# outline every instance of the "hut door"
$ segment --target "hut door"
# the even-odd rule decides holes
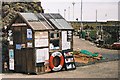
[[[24,48],[22,48],[23,43],[25,46],[26,41],[24,40],[26,39],[25,32],[26,34],[25,29],[27,27],[14,27],[14,34],[13,38],[14,42],[15,56],[15,71],[18,72],[26,72],[27,68],[26,55],[26,49]]]

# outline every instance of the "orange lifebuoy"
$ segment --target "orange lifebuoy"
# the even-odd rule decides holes
[[[50,68],[54,71],[60,71],[62,68],[64,64],[64,58],[62,54],[63,53],[57,52],[56,52],[52,53],[52,55],[50,57],[50,62],[49,60],[50,66]],[[60,58],[60,62],[59,66],[55,67],[53,63],[53,60],[55,56],[61,57]]]

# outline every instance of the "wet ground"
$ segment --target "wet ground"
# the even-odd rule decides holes
[[[77,67],[76,70],[63,71],[51,73],[42,74],[38,75],[30,75],[18,73],[9,73],[1,74],[1,77],[4,78],[30,78],[28,79],[33,78],[118,78],[118,61],[112,61],[108,62],[98,63],[97,64],[80,67]]]
[[[120,52],[118,50],[114,50],[99,48],[97,47],[92,43],[91,42],[80,39],[78,37],[74,36],[74,50],[77,50],[84,49],[94,53],[94,52],[98,52],[98,53],[102,54],[105,59],[104,60],[94,61],[96,62],[91,62],[87,64],[76,63],[77,67],[76,70],[64,71],[59,72],[49,73],[38,75],[30,75],[18,73],[8,73],[0,74],[1,77],[4,78],[118,78],[118,76],[120,72],[119,67],[118,69],[119,61],[120,61],[119,58]]]
[[[74,36],[74,46],[73,44],[74,50],[80,51],[82,49],[87,50],[93,53],[98,52],[99,54],[103,54],[101,55],[106,59],[101,60],[97,60],[94,62],[89,62],[88,65],[91,64],[103,62],[114,61],[115,60],[119,60],[120,58],[120,50],[114,50],[101,48],[95,47],[97,46],[93,43],[89,41],[83,39],[79,39],[78,36]],[[87,64],[82,64],[76,63],[77,66],[83,66]]]

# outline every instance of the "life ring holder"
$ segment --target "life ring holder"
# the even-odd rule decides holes
[[[57,52],[55,52],[51,54],[49,62],[50,63],[50,67],[52,70],[53,71],[60,71],[62,68],[64,64],[64,58],[62,54],[63,53]],[[53,61],[54,57],[56,57],[57,55],[60,59],[60,64],[56,67],[54,66]]]

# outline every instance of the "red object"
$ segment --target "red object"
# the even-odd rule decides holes
[[[120,49],[120,42],[116,42],[112,44],[112,48],[116,49]]]
[[[50,62],[50,68],[54,71],[60,71],[62,68],[64,64],[64,59],[63,55],[59,52],[55,52],[51,54],[53,55],[50,56],[49,64]],[[55,56],[61,57],[60,58],[60,63],[58,67],[55,67],[53,63],[53,60]],[[59,53],[57,56],[56,53]],[[60,54],[60,55],[59,56],[59,54]]]

